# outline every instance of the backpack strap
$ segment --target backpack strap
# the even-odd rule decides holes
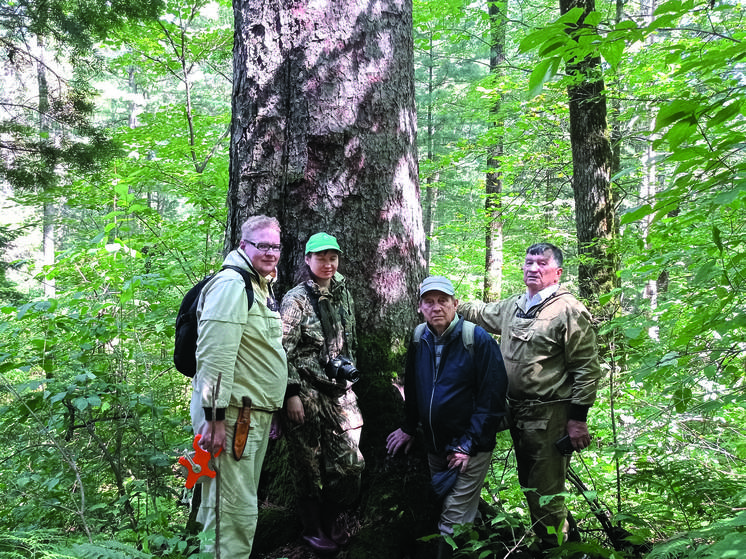
[[[413,335],[412,342],[415,344],[419,344],[419,343],[424,332],[426,327],[426,323],[421,323],[416,326]]]
[[[464,320],[462,327],[461,337],[463,345],[473,359],[474,356],[474,340],[475,324],[471,322]],[[412,342],[418,345],[427,326],[426,323],[420,323],[415,328],[413,335]]]
[[[226,265],[221,268],[221,270],[230,269],[239,273],[242,277],[244,281],[248,304],[249,310],[253,304],[254,300],[254,294],[252,281],[250,272],[240,267],[232,265]]]
[[[474,336],[476,324],[469,321],[464,320],[462,327],[462,342],[465,348],[473,359],[474,356]]]

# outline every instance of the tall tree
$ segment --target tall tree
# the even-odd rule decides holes
[[[484,301],[494,301],[500,298],[502,285],[503,255],[503,223],[501,198],[502,190],[502,181],[501,158],[504,150],[502,129],[503,125],[500,115],[502,102],[502,95],[498,93],[490,114],[494,117],[492,125],[497,131],[494,145],[487,162],[488,169],[485,186],[486,240],[484,286]],[[504,0],[488,2],[488,11],[490,23],[490,73],[495,77],[495,84],[499,81],[505,56],[505,49],[508,1]]]
[[[262,212],[279,217],[283,225],[283,258],[280,278],[283,289],[291,284],[294,269],[302,262],[304,243],[309,235],[323,229],[337,236],[344,251],[344,271],[351,279],[355,300],[367,302],[359,309],[361,330],[381,335],[385,345],[402,334],[413,321],[417,286],[426,268],[423,256],[424,238],[419,203],[412,51],[412,6],[410,0],[391,0],[374,4],[364,1],[324,4],[305,1],[245,0],[234,3],[235,23],[233,112],[230,168],[228,245],[236,246],[242,221],[249,215]]]
[[[303,261],[305,242],[310,235],[321,230],[337,236],[343,251],[341,272],[347,277],[355,302],[360,343],[356,364],[363,373],[355,388],[366,425],[360,447],[367,460],[360,522],[371,530],[384,530],[387,536],[373,535],[362,547],[375,547],[378,556],[394,557],[384,549],[401,539],[411,540],[414,530],[403,525],[374,522],[385,506],[381,500],[391,498],[382,481],[386,435],[397,427],[402,398],[390,383],[394,372],[400,371],[404,342],[416,320],[417,289],[425,270],[423,225],[419,203],[411,0],[357,1],[322,3],[305,0],[235,0],[235,25],[233,112],[230,149],[229,222],[226,245],[235,246],[240,234],[240,224],[251,214],[262,213],[279,217],[283,228],[283,253],[280,269],[280,292],[292,285],[294,272]],[[265,467],[278,473],[270,476],[273,499],[288,499],[289,487],[283,487],[282,447],[271,450]],[[408,498],[402,487],[396,500],[402,507],[421,506],[423,501]],[[422,514],[406,514],[419,523]],[[257,549],[267,544],[257,540]]]
[[[580,259],[579,272],[580,294],[583,299],[597,300],[599,294],[607,293],[617,285],[617,265],[613,244],[616,228],[615,213],[611,191],[610,174],[612,155],[607,119],[606,97],[600,57],[597,53],[581,53],[568,62],[567,70],[571,81],[568,87],[570,122],[570,137],[573,159],[573,176],[572,180],[576,211],[576,226]],[[576,23],[568,23],[567,31],[578,44],[589,31],[596,33],[592,23],[587,20],[589,14],[595,10],[595,0],[560,0],[560,11],[562,16],[579,7]]]

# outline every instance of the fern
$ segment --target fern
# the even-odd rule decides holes
[[[152,555],[141,552],[136,548],[128,544],[112,540],[101,542],[77,544],[71,548],[71,552],[80,559],[152,559]]]
[[[746,511],[742,511],[733,517],[715,522],[704,528],[680,534],[670,540],[657,545],[652,550],[646,559],[739,559],[746,556]]]
[[[38,557],[42,558],[53,557],[49,554],[54,542],[59,540],[58,536],[54,531],[46,530],[20,530],[8,532],[0,532],[0,559],[25,559],[29,557]],[[53,556],[56,558],[63,559],[63,556]]]

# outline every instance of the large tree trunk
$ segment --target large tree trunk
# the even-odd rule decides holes
[[[612,154],[606,117],[607,113],[604,81],[599,58],[589,56],[568,65],[568,73],[574,80],[568,88],[570,120],[570,132],[573,160],[573,183],[580,262],[579,271],[580,296],[593,304],[597,301],[599,295],[611,291],[617,284],[617,264],[613,244],[615,237],[615,213],[611,191],[610,176]],[[586,15],[595,9],[594,0],[560,0],[560,10],[563,15],[575,7],[582,7]],[[568,30],[571,34],[582,27],[585,14],[575,27]]]
[[[279,276],[281,293],[293,284],[294,271],[302,262],[305,243],[310,234],[323,230],[337,237],[344,252],[340,270],[348,279],[357,307],[358,331],[361,341],[357,365],[364,375],[355,386],[365,421],[361,447],[367,463],[362,498],[355,522],[361,527],[351,545],[367,549],[377,557],[395,557],[426,528],[411,523],[427,521],[421,510],[429,479],[421,460],[417,471],[405,477],[385,469],[385,436],[400,423],[402,397],[392,384],[392,373],[400,371],[405,339],[416,321],[417,288],[425,273],[423,224],[419,201],[414,90],[411,0],[386,0],[374,4],[364,0],[323,3],[306,0],[234,0],[235,25],[233,115],[230,153],[229,222],[226,249],[238,244],[241,223],[250,215],[260,213],[278,217],[282,225],[283,250]],[[298,537],[282,441],[271,445],[261,497],[276,506],[262,510],[255,548],[257,554]],[[401,510],[408,523],[395,522],[391,510]]]
[[[229,197],[229,245],[236,246],[242,220],[256,212],[277,216],[283,225],[283,254],[280,279],[283,290],[292,285],[293,270],[301,263],[306,238],[321,229],[337,236],[344,251],[342,272],[350,277],[354,295],[361,308],[361,330],[376,330],[399,336],[413,323],[417,286],[424,273],[424,236],[419,202],[413,72],[412,9],[410,0],[392,0],[372,4],[364,0],[330,4],[282,0],[235,0],[234,84]]]

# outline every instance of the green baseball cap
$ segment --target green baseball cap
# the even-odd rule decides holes
[[[322,252],[326,250],[335,250],[342,253],[336,238],[324,232],[320,232],[311,236],[306,243],[305,254],[311,253]]]

